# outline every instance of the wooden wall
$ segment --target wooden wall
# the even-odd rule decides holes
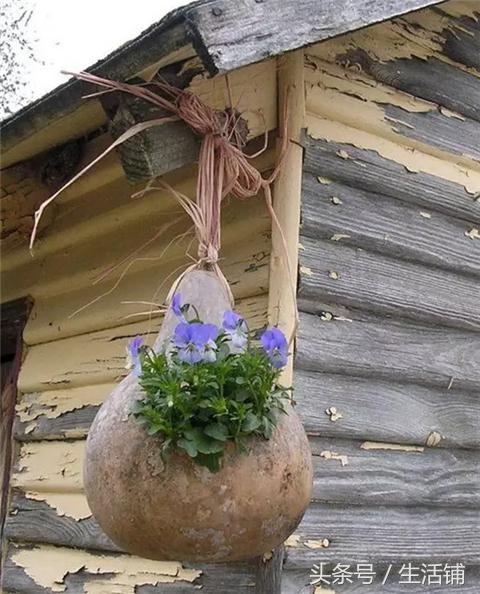
[[[311,439],[315,468],[314,500],[297,532],[288,540],[282,590],[288,594],[389,593],[443,594],[447,587],[378,583],[389,564],[464,562],[467,566],[466,583],[454,591],[475,594],[480,587],[479,555],[480,335],[480,155],[478,144],[480,129],[480,28],[474,2],[450,2],[305,49],[303,74],[306,103],[299,264],[300,323],[294,381],[299,409]],[[46,217],[33,260],[25,247],[34,209],[50,192],[25,164],[8,170],[1,181],[5,240],[2,268],[3,301],[31,295],[35,304],[24,334],[27,350],[20,379],[16,427],[17,462],[7,526],[9,544],[4,576],[5,592],[26,594],[177,593],[200,591],[218,594],[253,592],[255,571],[250,565],[212,566],[155,563],[123,555],[102,533],[91,516],[82,490],[81,465],[86,431],[104,397],[124,372],[124,346],[136,333],[152,340],[162,317],[132,316],[151,307],[137,301],[163,301],[171,278],[182,268],[191,237],[178,238],[189,226],[167,194],[158,191],[135,201],[114,155],[70,189]],[[255,329],[265,324],[269,289],[270,225],[261,199],[229,205],[224,212],[223,266],[242,311]],[[276,127],[277,72],[269,61],[231,73],[231,84],[241,110],[248,108],[251,137]],[[374,585],[363,587],[357,582],[320,587],[309,584],[312,565],[324,561],[348,564],[371,562],[380,575]],[[192,83],[207,101],[220,107],[224,100],[224,79]],[[168,181],[182,191],[193,192],[194,167],[167,174]],[[81,158],[84,163],[108,143],[108,138],[100,134],[87,143]],[[262,169],[272,167],[271,152],[258,161]],[[134,264],[125,258],[145,243]],[[96,281],[114,265],[118,265],[104,280]]]
[[[324,593],[476,592],[480,590],[480,278],[480,5],[474,2],[451,2],[305,49],[304,67],[306,103],[300,244],[299,302],[301,310],[294,379],[296,399],[311,440],[315,465],[314,500],[296,534],[288,542],[283,589],[290,594]],[[467,566],[464,585],[399,584],[398,569],[409,561],[413,565],[462,562]],[[372,585],[364,585],[353,575],[352,582],[310,585],[309,573],[314,563],[348,564],[353,572],[358,562],[372,563],[379,574]],[[392,563],[391,576],[383,586],[382,578]]]
[[[125,372],[125,344],[138,333],[152,343],[161,322],[161,315],[134,315],[152,309],[148,302],[162,303],[175,276],[192,262],[184,253],[196,254],[191,234],[183,237],[191,226],[168,193],[156,191],[134,200],[130,195],[140,187],[129,187],[116,156],[110,157],[68,191],[48,213],[32,259],[26,246],[34,209],[50,192],[26,164],[7,170],[2,180],[4,192],[5,247],[2,265],[2,301],[30,295],[35,303],[24,333],[26,352],[20,375],[15,432],[17,455],[6,531],[9,541],[3,586],[5,591],[26,594],[50,594],[54,592],[140,594],[195,592],[251,592],[255,568],[247,564],[224,567],[155,562],[123,555],[100,530],[89,510],[82,488],[82,461],[86,434],[100,403]],[[252,329],[260,329],[266,322],[270,243],[270,221],[261,196],[245,201],[231,201],[223,212],[223,244],[221,265],[233,289],[239,310],[246,316]],[[240,110],[251,109],[247,116],[251,137],[258,136],[266,124],[268,131],[277,126],[275,62],[269,61],[230,74],[233,97]],[[222,77],[212,80],[195,79],[191,87],[211,104],[219,107],[225,104],[225,81]],[[194,195],[196,169],[190,166],[165,177],[177,190]],[[109,137],[99,136],[88,143],[82,158],[84,163],[106,145]],[[273,152],[267,152],[255,161],[264,172],[273,166]],[[109,269],[111,274],[97,282]]]

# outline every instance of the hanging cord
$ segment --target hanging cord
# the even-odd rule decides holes
[[[190,91],[178,89],[166,83],[156,81],[148,84],[162,94],[157,93],[143,85],[135,85],[108,80],[85,72],[71,74],[76,78],[102,87],[106,90],[89,96],[95,96],[114,91],[120,91],[148,101],[171,115],[134,125],[121,135],[103,152],[54,194],[40,205],[34,216],[34,224],[29,247],[33,248],[41,217],[45,209],[59,194],[73,183],[114,148],[141,132],[169,121],[181,119],[197,134],[202,137],[198,166],[196,199],[192,200],[174,189],[162,180],[155,180],[162,187],[168,189],[180,204],[193,222],[198,243],[198,258],[174,283],[167,299],[169,301],[183,276],[193,269],[200,268],[212,270],[220,279],[233,306],[233,294],[218,264],[221,236],[220,212],[223,199],[229,194],[242,200],[253,197],[263,190],[268,212],[280,236],[284,260],[291,289],[295,312],[297,312],[294,277],[285,237],[273,207],[271,187],[281,168],[288,146],[288,139],[286,126],[287,100],[284,105],[284,125],[277,163],[269,177],[263,178],[259,171],[250,163],[249,158],[243,151],[243,145],[237,128],[240,117],[236,117],[233,110],[219,111],[208,106]],[[153,185],[154,179],[138,195],[158,188]],[[290,342],[292,342],[298,325],[298,312],[296,319]]]

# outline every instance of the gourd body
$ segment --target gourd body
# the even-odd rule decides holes
[[[176,449],[165,460],[161,458],[159,437],[149,437],[145,429],[131,413],[133,404],[141,395],[138,379],[131,373],[109,395],[96,416],[87,439],[84,481],[88,501],[93,514],[106,534],[126,552],[153,559],[219,562],[240,560],[258,556],[282,543],[298,525],[310,500],[312,484],[312,464],[308,441],[296,412],[289,407],[288,414],[279,413],[277,425],[270,440],[254,437],[249,438],[246,452],[238,452],[233,444],[228,444],[219,473],[213,473],[195,463],[186,453]],[[203,320],[218,324],[229,303],[216,277],[206,271],[195,271],[183,279],[178,290],[187,302],[195,304]],[[176,322],[172,312],[168,312],[154,348],[159,348],[170,337]]]

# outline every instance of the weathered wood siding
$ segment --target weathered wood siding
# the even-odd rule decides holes
[[[301,525],[288,543],[283,589],[290,594],[357,592],[478,592],[480,588],[480,220],[480,62],[480,6],[474,2],[450,2],[305,49],[306,130],[305,134],[299,262],[300,321],[294,378],[296,401],[310,437],[315,463],[314,499]],[[465,563],[465,585],[399,584],[398,569],[405,563]],[[312,566],[321,562],[350,564],[352,572],[360,562],[372,563],[378,574],[372,585],[364,585],[352,575],[352,582],[309,585]],[[382,579],[390,563],[393,567],[390,579],[382,586]]]
[[[161,322],[161,315],[134,315],[152,309],[148,302],[162,303],[173,279],[192,261],[184,254],[188,250],[195,255],[189,221],[166,191],[157,191],[133,200],[130,195],[141,188],[128,186],[117,156],[110,156],[90,174],[71,187],[48,214],[32,260],[26,246],[34,209],[52,190],[38,182],[28,165],[7,170],[2,180],[4,192],[5,246],[2,265],[2,300],[31,295],[34,305],[24,333],[26,352],[20,375],[15,434],[18,451],[6,528],[9,544],[3,579],[4,591],[25,594],[50,594],[54,592],[105,594],[110,592],[154,594],[203,591],[212,593],[253,592],[256,565],[209,566],[154,562],[125,555],[104,535],[92,517],[82,487],[82,461],[86,434],[100,403],[124,373],[125,345],[137,333],[152,343]],[[222,267],[235,293],[238,308],[256,330],[266,324],[270,242],[270,222],[261,196],[245,201],[230,201],[223,213]],[[230,74],[234,102],[243,110],[249,109],[250,138],[260,135],[265,125],[269,131],[277,126],[275,62],[266,62]],[[197,79],[191,85],[208,103],[219,107],[225,104],[225,78],[209,80]],[[193,166],[167,174],[166,180],[180,191],[193,196],[196,172]],[[99,136],[86,145],[83,163],[107,144],[108,137]],[[274,164],[272,150],[259,157],[256,165],[266,171]],[[98,283],[98,278],[111,269],[111,274]]]

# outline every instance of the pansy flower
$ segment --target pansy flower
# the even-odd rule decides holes
[[[288,356],[288,346],[286,338],[282,331],[274,327],[264,332],[261,337],[262,346],[266,353],[273,367],[279,369],[286,365]]]
[[[215,340],[218,335],[218,328],[212,324],[205,324],[198,322],[190,323],[180,322],[175,329],[174,339],[175,345],[178,350],[178,356],[181,361],[193,364],[197,363],[203,360],[205,361],[212,362],[216,360],[216,351],[217,347]]]
[[[225,311],[223,319],[223,328],[227,336],[231,353],[236,354],[243,352],[246,349],[248,341],[248,328],[246,322],[241,315],[233,311]]]
[[[130,341],[126,348],[127,353],[126,362],[125,368],[131,370],[137,376],[139,376],[141,372],[140,349],[143,345],[143,338],[138,335]]]

